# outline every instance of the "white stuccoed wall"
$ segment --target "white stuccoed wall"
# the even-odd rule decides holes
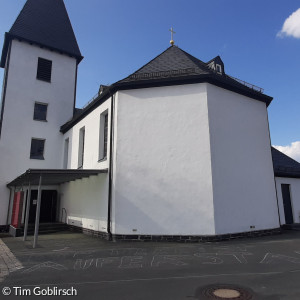
[[[92,230],[98,231],[107,232],[108,198],[108,174],[104,173],[97,176],[94,176],[61,185],[60,209],[65,208],[67,212],[67,220],[68,224]],[[100,122],[100,115],[108,110],[108,141],[110,140],[110,111],[111,99],[108,99],[68,131],[64,135],[63,140],[69,138],[68,168],[73,169],[78,169],[79,130],[85,126],[85,141],[83,169],[107,169],[109,165],[110,144],[108,143],[108,155],[106,160],[99,161],[99,144]],[[61,145],[61,152],[64,153],[64,142]],[[60,164],[63,166],[63,159]]]
[[[79,138],[79,132],[82,127],[85,127],[85,139],[84,156],[83,169],[104,169],[108,168],[109,162],[110,147],[110,143],[108,143],[107,155],[107,160],[99,161],[99,141],[100,121],[100,117],[103,112],[108,111],[108,142],[110,139],[110,112],[111,98],[107,100],[95,109],[83,119],[76,124],[69,131],[65,133],[63,137],[63,141],[69,138],[68,167],[68,168],[73,169],[78,169],[78,160]],[[61,153],[64,153],[64,147],[65,143],[64,142],[60,144],[60,149]],[[63,166],[63,156],[61,156],[61,166]]]
[[[114,173],[114,186],[112,216],[112,233],[117,234],[176,235],[188,235],[215,234],[213,206],[208,121],[206,89],[206,84],[194,84],[178,86],[152,88],[117,92],[116,101],[116,115]]]
[[[293,212],[294,222],[296,223],[300,223],[300,196],[299,198],[300,192],[300,179],[298,178],[275,177],[276,181],[276,185],[278,200],[279,209],[280,213],[280,218],[281,224],[286,224],[283,203],[282,195],[281,184],[289,184],[290,186],[290,191],[291,203]]]
[[[59,132],[60,126],[70,119],[73,113],[76,69],[76,59],[47,50],[48,49],[13,40],[12,45],[8,75],[8,81],[6,93],[4,113],[0,143],[0,225],[5,225],[6,223],[9,193],[6,184],[25,171],[29,168],[62,168],[61,161],[62,154],[61,147],[63,143],[63,135]],[[51,83],[41,81],[36,79],[38,56],[52,61],[52,76]],[[34,160],[30,159],[31,137],[46,139],[45,146],[44,160]],[[47,122],[33,121],[34,105],[35,101],[40,102],[48,103]]]
[[[107,174],[100,174],[97,176],[93,176],[61,185],[60,192],[60,213],[62,208],[65,208],[67,213],[67,223],[71,225],[96,231],[107,232],[108,193],[108,178]]]
[[[275,228],[279,227],[279,222],[270,144],[266,105],[263,103],[212,85],[207,83],[208,99],[208,106],[212,163],[213,193],[214,197],[215,219],[216,234],[222,234]],[[250,229],[250,226],[255,226],[255,229]]]

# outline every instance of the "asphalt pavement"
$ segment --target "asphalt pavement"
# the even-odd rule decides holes
[[[0,280],[0,299],[59,299],[72,298],[76,299],[133,300],[145,300],[162,299],[166,300],[221,299],[265,299],[274,300],[281,299],[300,300],[300,231],[285,231],[281,234],[267,237],[241,239],[222,242],[187,244],[176,243],[130,242],[111,242],[78,233],[65,232],[57,234],[40,235],[37,249],[32,249],[32,236],[24,243],[21,238],[4,237],[2,240],[9,250],[1,250],[2,265]],[[4,270],[6,259],[12,267]]]

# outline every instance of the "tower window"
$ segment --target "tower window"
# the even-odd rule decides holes
[[[38,159],[43,160],[44,158],[44,153],[45,139],[40,139],[32,138],[31,142],[30,159]]]
[[[47,109],[48,105],[47,104],[39,103],[36,102],[34,108],[34,114],[33,118],[34,120],[45,121],[47,120]]]
[[[52,63],[52,61],[42,58],[39,57],[38,60],[37,75],[37,79],[49,82],[51,82]]]

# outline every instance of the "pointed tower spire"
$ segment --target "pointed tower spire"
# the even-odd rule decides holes
[[[9,44],[10,41],[15,38],[39,45],[77,58],[78,63],[82,60],[82,56],[65,6],[63,0],[27,0],[24,6],[9,32],[5,34],[5,38],[1,60],[1,67],[4,67]]]

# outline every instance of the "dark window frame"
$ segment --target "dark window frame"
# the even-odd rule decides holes
[[[38,138],[32,138],[31,140],[30,155],[30,159],[44,160],[45,146],[46,139]],[[39,152],[43,152],[41,154],[36,154],[33,152],[34,148],[39,147],[38,145],[33,145],[34,141],[39,142],[43,142],[42,147],[42,151]],[[36,152],[38,153],[38,151]]]
[[[38,121],[47,122],[48,105],[47,103],[37,102],[35,102],[34,105],[34,107],[33,120]],[[38,118],[36,114],[36,106],[38,105],[42,106],[46,106],[46,108],[45,119],[41,118]]]
[[[82,169],[83,167],[84,162],[84,158],[85,140],[85,126],[81,128],[80,127],[79,133],[79,137],[78,154],[78,169]]]
[[[52,61],[44,58],[38,57],[37,72],[36,78],[39,80],[51,83],[52,71]]]
[[[100,119],[99,138],[99,154],[98,161],[101,162],[107,160],[108,152],[108,134],[109,136],[108,129],[109,121],[108,116],[109,118],[108,110],[107,110],[102,113],[101,112]]]
[[[104,128],[103,145],[103,158],[107,158],[108,140],[108,114],[107,112],[104,116]]]

